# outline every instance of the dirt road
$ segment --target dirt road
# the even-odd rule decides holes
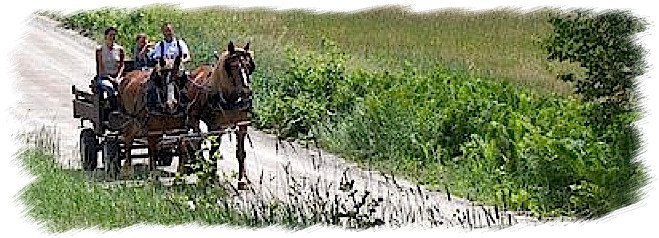
[[[277,141],[275,137],[250,129],[253,147],[247,146],[247,155],[246,164],[249,178],[254,182],[255,193],[244,193],[239,196],[252,196],[247,201],[255,201],[255,194],[263,194],[266,198],[274,196],[285,201],[293,178],[303,184],[296,190],[301,192],[319,191],[320,197],[312,198],[312,194],[300,195],[309,199],[335,199],[341,179],[345,174],[350,180],[354,180],[354,188],[363,191],[368,190],[374,198],[382,198],[383,204],[378,213],[381,218],[390,224],[399,224],[414,221],[427,225],[440,221],[446,226],[464,224],[470,224],[475,227],[520,221],[513,216],[503,216],[496,219],[496,214],[486,214],[492,210],[470,205],[467,201],[453,197],[450,201],[446,195],[426,191],[399,179],[394,182],[382,175],[361,170],[354,165],[326,153],[319,154],[318,150],[303,148],[297,145],[283,144],[276,149]],[[57,27],[56,22],[36,15],[26,26],[26,35],[14,54],[19,77],[16,87],[22,95],[20,103],[10,112],[24,122],[25,127],[46,125],[58,128],[61,145],[59,159],[63,165],[77,168],[81,168],[78,152],[79,121],[72,117],[72,105],[71,84],[81,88],[88,88],[88,84],[94,73],[93,42],[74,33]],[[221,152],[225,158],[219,164],[222,172],[230,173],[237,170],[237,162],[235,158],[235,137],[231,140],[225,135],[222,141]],[[173,169],[177,164],[177,160],[166,170]]]

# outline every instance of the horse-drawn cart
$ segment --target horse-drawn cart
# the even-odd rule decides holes
[[[94,79],[89,86],[91,93],[72,86],[73,102],[73,117],[80,120],[80,154],[84,170],[96,170],[100,151],[104,169],[110,176],[117,176],[121,168],[121,162],[125,160],[128,164],[132,164],[132,158],[149,158],[150,169],[154,169],[156,165],[171,166],[174,156],[179,157],[179,169],[183,168],[181,164],[191,158],[200,147],[202,141],[209,136],[220,136],[232,129],[237,136],[236,157],[239,162],[239,189],[250,182],[245,175],[244,161],[246,156],[244,143],[251,117],[251,92],[249,88],[249,77],[254,69],[254,64],[247,44],[244,50],[236,47],[230,42],[229,49],[222,56],[216,55],[217,62],[212,65],[203,65],[195,70],[176,91],[180,93],[179,97],[187,98],[189,104],[180,104],[186,109],[184,114],[177,119],[172,116],[159,116],[151,114],[138,117],[132,112],[132,121],[126,119],[127,112],[120,112],[121,115],[110,113],[110,106],[103,94],[98,93]],[[131,95],[120,94],[119,107],[139,108],[143,106],[141,99],[145,92],[142,85],[147,76],[157,71],[156,77],[166,77],[168,84],[174,85],[173,75],[177,75],[178,62],[164,71],[160,71],[166,65],[164,61],[141,69],[134,69],[132,61],[125,61],[125,70],[127,77],[124,87]],[[201,121],[207,125],[208,132],[202,133],[199,128]],[[146,153],[134,154],[134,149],[146,149]],[[218,150],[218,146],[211,146],[210,150],[211,154]]]
[[[98,165],[98,152],[101,152],[101,157],[104,169],[109,173],[117,173],[120,163],[124,158],[124,154],[126,147],[121,138],[120,132],[121,118],[113,117],[109,116],[109,104],[96,89],[94,80],[91,80],[89,87],[90,91],[80,89],[72,84],[73,104],[73,117],[80,120],[80,153],[82,165],[84,170],[89,171],[95,170]],[[176,148],[170,144],[163,143],[158,155],[156,164],[163,166],[170,166],[173,160],[173,156],[179,156],[176,152]],[[147,149],[146,140],[142,138],[135,140],[131,149],[136,150],[143,149]],[[134,70],[133,61],[125,61],[126,69],[126,73]],[[148,158],[147,153],[141,154],[133,154],[132,158]],[[89,122],[90,126],[85,125],[85,122]],[[148,67],[147,70],[153,69]]]

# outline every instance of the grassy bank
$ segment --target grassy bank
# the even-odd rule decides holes
[[[247,223],[249,219],[233,207],[197,207],[193,209],[188,205],[193,189],[189,187],[169,187],[148,183],[143,184],[105,183],[99,183],[88,173],[63,168],[54,160],[53,155],[57,149],[57,143],[50,139],[54,136],[46,130],[41,132],[27,135],[27,148],[17,157],[22,163],[27,173],[36,177],[35,181],[22,190],[19,199],[28,207],[27,216],[44,225],[49,232],[63,232],[76,229],[86,229],[94,227],[103,230],[123,228],[138,224],[157,225],[177,225],[193,223],[204,225],[215,225],[219,224],[240,225]],[[206,193],[205,197],[218,199],[225,202],[229,201],[227,194],[224,190],[218,189],[211,193]]]
[[[417,209],[409,204],[392,201],[384,201],[382,197],[375,197],[372,190],[361,190],[350,185],[351,177],[346,175],[340,183],[338,194],[330,184],[323,184],[286,174],[289,181],[288,198],[270,200],[260,199],[257,190],[244,191],[242,198],[234,200],[235,188],[224,180],[213,183],[203,182],[217,171],[217,164],[206,160],[199,160],[196,183],[165,185],[148,181],[107,181],[101,172],[86,172],[63,168],[53,157],[60,149],[53,133],[47,129],[38,132],[26,134],[20,138],[27,145],[17,158],[25,172],[37,178],[20,192],[18,200],[27,207],[26,214],[28,218],[42,225],[45,230],[51,233],[58,233],[81,229],[116,230],[140,224],[145,225],[173,226],[178,225],[225,226],[257,228],[275,225],[294,230],[307,228],[316,225],[336,226],[351,229],[365,229],[386,224],[394,227],[408,224],[421,219],[428,219],[433,226],[446,227],[460,226],[469,227],[484,225],[475,221],[453,220],[438,209],[411,214],[402,212]],[[505,227],[509,225],[504,212],[488,209],[489,214],[502,218],[487,222],[487,227]],[[419,195],[407,190],[390,192],[404,193],[408,196]],[[455,216],[465,216],[465,211],[456,211]],[[385,208],[392,209],[386,217],[383,212]],[[253,185],[259,190],[260,182]]]
[[[135,10],[100,10],[81,13],[64,18],[72,27],[89,30],[94,39],[101,39],[102,29],[110,23],[120,27],[120,44],[132,47],[132,36],[141,31],[157,37],[161,19],[166,19],[176,24],[178,34],[186,38],[198,63],[210,60],[212,50],[222,47],[230,40],[241,43],[252,37],[259,67],[254,79],[256,123],[260,129],[270,129],[286,137],[318,140],[325,147],[350,159],[370,164],[434,187],[446,189],[457,195],[491,203],[503,204],[515,210],[528,210],[540,215],[598,216],[631,203],[636,199],[636,189],[646,181],[641,166],[633,160],[637,151],[637,135],[628,125],[639,117],[635,114],[621,114],[606,128],[595,127],[591,119],[602,107],[595,103],[586,103],[566,92],[567,86],[555,80],[541,49],[532,42],[550,31],[545,13],[524,14],[494,11],[477,15],[448,12],[414,15],[395,9],[382,9],[353,14],[314,14],[304,12],[244,11],[209,9],[185,11],[160,6]],[[565,65],[554,65],[556,70],[570,68]]]

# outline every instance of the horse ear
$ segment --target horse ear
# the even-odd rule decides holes
[[[230,54],[236,53],[235,52],[235,47],[232,41],[230,41],[228,46],[228,50]]]
[[[165,58],[160,57],[162,58],[159,58],[159,63],[160,67],[164,67],[166,64],[166,63],[164,59]]]
[[[246,51],[249,51],[250,43],[251,42],[247,42],[243,49]]]

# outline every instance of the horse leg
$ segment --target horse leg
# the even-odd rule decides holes
[[[152,135],[148,135],[148,140],[147,138],[148,144],[148,153],[147,151],[148,157],[148,173],[152,176],[156,169],[155,165],[155,161],[157,157],[158,151],[157,141],[157,137]]]
[[[180,140],[178,145],[179,149],[179,162],[177,172],[180,173],[187,175],[186,171],[185,170],[185,165],[189,159],[188,142],[185,140]]]
[[[201,150],[203,142],[203,140],[199,140],[197,141],[187,141],[186,145],[189,147],[185,147],[187,151],[188,152],[184,154],[187,156],[186,161],[195,160],[196,160],[198,155],[197,152]],[[201,133],[200,122],[200,117],[196,115],[191,115],[189,120],[188,121],[188,125],[193,131],[193,133]],[[184,167],[181,167],[186,174],[190,172],[190,171],[184,169]],[[201,156],[203,157],[203,153]],[[182,164],[183,166],[186,164]]]
[[[130,135],[129,136],[125,136],[125,138],[124,142],[125,146],[124,157],[125,161],[122,167],[123,167],[124,174],[128,177],[132,177],[134,173],[134,168],[132,165],[132,157],[131,152],[132,148],[132,144],[134,141],[134,137]]]
[[[215,142],[211,142],[209,150],[209,158],[212,159],[214,155],[217,151],[219,147],[218,143],[221,142],[222,134],[221,134],[216,137]],[[218,130],[218,128],[215,124],[215,120],[212,120],[207,118],[203,120],[204,122],[207,126],[207,132],[213,132]]]
[[[186,125],[188,129],[192,129],[194,133],[199,133],[201,132],[200,125],[200,118],[198,115],[194,114],[191,112],[187,120],[187,125]]]
[[[247,131],[247,126],[240,125],[238,131],[236,132],[237,136],[237,147],[236,156],[239,164],[238,181],[238,189],[244,190],[246,185],[251,183],[247,177],[245,170],[245,161],[246,155],[245,148],[244,144]]]

